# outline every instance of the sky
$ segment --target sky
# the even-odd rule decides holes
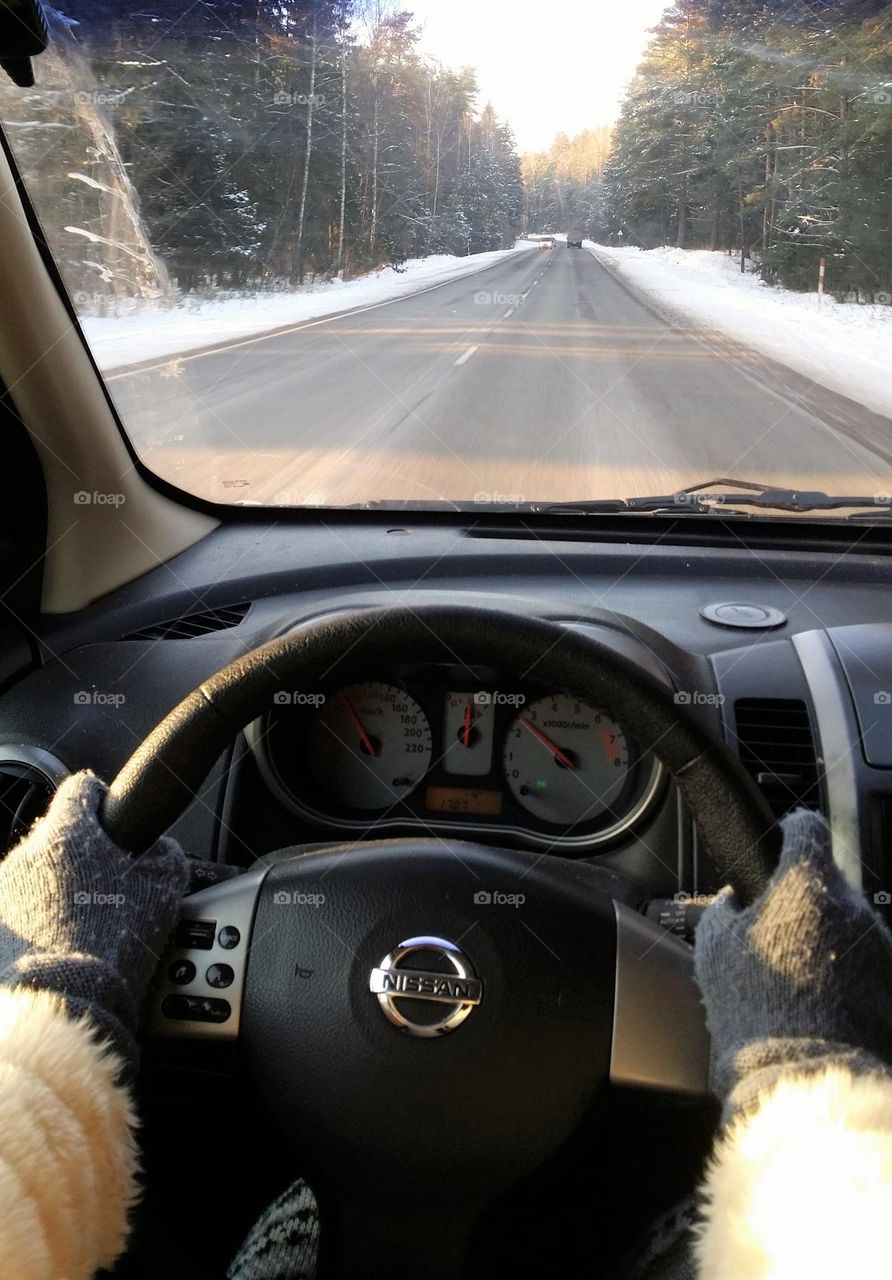
[[[561,130],[571,136],[581,130],[614,121],[624,89],[647,42],[647,33],[667,6],[668,0],[406,0],[405,5],[424,28],[422,48],[450,67],[471,65],[477,68],[481,106],[490,98],[499,116],[513,127],[520,152],[545,149]]]

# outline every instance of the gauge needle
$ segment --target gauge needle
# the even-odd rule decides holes
[[[343,702],[350,718],[360,737],[360,741],[367,754],[374,757],[378,755],[378,752],[373,744],[353,706],[349,699],[345,696]]]
[[[569,769],[575,769],[575,762],[568,756],[540,730],[528,719],[523,719],[522,723],[554,756],[559,762]]]
[[[466,748],[470,748],[470,735],[472,724],[472,699],[469,698],[466,705],[464,716],[463,734],[462,745]]]

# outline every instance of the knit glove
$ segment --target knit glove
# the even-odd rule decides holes
[[[728,889],[703,914],[695,938],[695,970],[704,1000],[713,1047],[713,1089],[724,1105],[723,1119],[726,1124],[737,1112],[753,1109],[783,1074],[817,1071],[836,1064],[855,1072],[888,1071],[892,1062],[892,934],[860,893],[851,888],[832,859],[828,829],[823,818],[801,808],[782,821],[784,840],[779,864],[763,894],[743,911]]]
[[[107,788],[95,775],[85,772],[65,779],[46,813],[0,865],[0,984],[56,992],[75,1015],[86,1014],[132,1072],[139,1058],[135,1039],[140,1007],[178,913],[179,904],[190,880],[187,860],[175,841],[165,838],[138,858],[119,849],[103,831],[98,815]]]

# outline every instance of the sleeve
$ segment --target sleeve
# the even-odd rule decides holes
[[[101,1268],[110,1266],[124,1247],[128,1230],[128,1214],[136,1199],[138,1166],[133,1103],[126,1087],[118,1082],[122,1063],[100,1043],[89,1020],[69,1016],[60,997],[48,992],[0,988],[0,1276],[24,1280],[89,1280]]]
[[[825,1070],[783,1077],[754,1110],[739,1117],[729,1128],[713,1156],[703,1189],[705,1203],[696,1246],[699,1276],[704,1280],[835,1280],[842,1276],[877,1276],[889,1273],[889,1243],[882,1225],[892,1219],[892,1076],[879,1072],[855,1074],[839,1066]]]

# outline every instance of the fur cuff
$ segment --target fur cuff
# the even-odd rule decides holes
[[[122,1063],[99,1043],[89,1021],[70,1018],[61,999],[49,992],[0,988],[0,1276],[24,1280],[89,1280],[100,1267],[109,1267],[125,1245],[128,1213],[135,1198],[137,1165],[134,1112],[129,1094],[117,1081]]]
[[[755,1112],[732,1125],[716,1151],[703,1188],[705,1204],[696,1247],[700,1275],[706,1280],[837,1280],[842,1276],[878,1276],[888,1272],[888,1242],[884,1227],[892,1214],[892,1077],[879,1073],[856,1076],[840,1067],[817,1074],[784,1077]]]

